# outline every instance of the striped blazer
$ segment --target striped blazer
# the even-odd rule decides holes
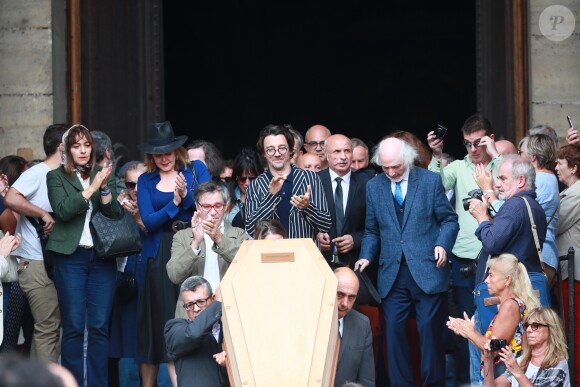
[[[292,165],[294,179],[292,189],[292,195],[301,195],[305,193],[309,184],[311,188],[311,198],[310,205],[303,211],[291,205],[289,217],[289,229],[287,233],[289,238],[311,238],[315,240],[318,232],[328,233],[332,224],[323,188],[318,176],[312,171],[299,169]],[[263,219],[279,218],[276,209],[282,198],[279,194],[271,195],[268,189],[270,180],[267,174],[263,173],[254,180],[248,188],[245,201],[246,211],[245,227],[248,235],[253,236],[256,222]]]

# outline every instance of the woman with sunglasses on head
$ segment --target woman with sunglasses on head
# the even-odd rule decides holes
[[[188,136],[175,136],[170,123],[166,121],[149,125],[148,142],[137,146],[145,155],[145,164],[147,172],[139,176],[137,196],[139,209],[143,223],[147,231],[147,236],[144,240],[142,254],[148,260],[146,277],[138,314],[138,359],[140,367],[142,386],[147,387],[156,385],[159,364],[168,362],[163,333],[165,323],[175,315],[175,303],[179,296],[179,287],[173,284],[168,277],[166,266],[171,257],[172,238],[176,231],[190,227],[189,223],[195,210],[193,192],[197,185],[211,178],[203,162],[199,161],[189,162],[187,152],[183,146]],[[176,376],[170,371],[170,376]]]
[[[495,375],[492,363],[492,353],[490,349],[490,340],[485,344],[484,357],[484,386],[524,386],[551,387],[570,386],[569,371],[567,360],[568,356],[565,336],[560,318],[554,310],[546,307],[539,307],[530,311],[524,319],[523,326],[526,333],[523,340],[523,349],[521,355],[516,358],[510,348],[506,346],[498,353],[501,359],[505,364],[507,369],[502,375]]]
[[[245,147],[241,151],[236,157],[233,162],[233,171],[232,178],[228,186],[230,201],[226,209],[226,218],[229,223],[235,227],[245,228],[245,215],[244,207],[247,188],[254,179],[262,173],[264,169],[261,162],[259,154],[253,148]]]
[[[113,197],[106,184],[112,171],[112,164],[101,167],[96,164],[93,139],[88,129],[81,125],[73,125],[63,136],[62,142],[63,154],[62,166],[47,173],[48,197],[55,216],[55,223],[47,245],[46,249],[53,252],[53,273],[61,314],[63,332],[61,346],[61,364],[71,371],[80,385],[84,384],[86,374],[86,386],[106,386],[108,382],[109,320],[115,289],[116,267],[115,260],[103,260],[98,257],[93,247],[93,240],[89,226],[91,218],[98,212],[102,212],[109,217],[116,217],[120,212],[120,205]],[[84,345],[85,329],[87,334],[86,364],[84,358]]]

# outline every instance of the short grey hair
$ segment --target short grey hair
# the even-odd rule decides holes
[[[109,136],[105,133],[101,131],[94,131],[90,132],[93,138],[95,148],[96,162],[100,163],[104,158],[106,150],[108,149],[110,153],[111,159],[114,163],[115,157],[113,149],[112,142]]]
[[[364,148],[366,152],[367,158],[369,155],[369,149],[367,145],[361,139],[352,137],[354,138],[350,138],[352,145],[353,150],[355,147],[360,146]]]
[[[536,171],[532,164],[528,160],[523,160],[517,155],[506,155],[508,156],[503,156],[503,158],[499,165],[500,169],[504,163],[511,161],[513,162],[512,166],[511,171],[513,178],[517,177],[522,176],[526,179],[526,189],[535,191],[536,187],[535,186]]]
[[[546,134],[535,134],[523,138],[520,142],[519,146],[529,159],[535,155],[539,168],[552,169],[556,158],[556,145],[551,137]]]
[[[195,292],[200,286],[204,286],[206,290],[208,295],[209,296],[213,295],[211,285],[206,279],[201,276],[191,276],[185,280],[182,284],[180,288],[180,293],[187,291]]]
[[[549,136],[554,142],[556,147],[558,147],[559,141],[558,135],[557,134],[555,130],[551,127],[547,125],[538,125],[534,127],[530,129],[529,128],[527,135],[530,136],[537,134],[544,134]]]
[[[407,142],[401,139],[399,139],[402,143],[399,159],[405,163],[409,168],[413,168],[415,160],[418,156],[418,154],[414,147]],[[371,162],[381,167],[380,155],[380,151],[385,141],[391,138],[386,138],[381,141],[374,151],[374,153]]]
[[[218,192],[222,195],[222,198],[225,205],[229,204],[229,194],[227,188],[223,184],[210,180],[199,185],[194,191],[194,199],[197,204],[200,200],[203,194],[209,193],[212,194]]]

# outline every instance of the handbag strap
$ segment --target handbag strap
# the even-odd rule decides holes
[[[524,201],[527,208],[528,214],[530,219],[531,227],[537,252],[540,260],[542,267],[544,263],[543,263],[541,247],[539,241],[536,228],[537,228],[533,218],[532,212],[528,200],[524,197],[520,196]]]
[[[547,228],[548,227],[554,218],[556,214],[557,212],[558,214],[560,203],[558,203],[558,205],[554,212],[551,216],[547,224]]]

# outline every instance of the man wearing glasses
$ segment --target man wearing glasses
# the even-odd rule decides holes
[[[331,219],[323,189],[320,180],[314,172],[297,168],[290,161],[294,151],[294,138],[288,125],[268,125],[261,131],[257,145],[258,150],[265,155],[268,165],[268,170],[256,178],[249,186],[246,195],[246,211],[245,228],[249,235],[253,236],[255,225],[258,220],[265,219],[278,219],[284,226],[287,231],[289,238],[310,238],[314,240],[318,232],[327,233],[331,226]]]
[[[229,199],[227,188],[220,184],[213,181],[209,181],[199,185],[194,192],[194,198],[197,210],[194,214],[191,221],[191,227],[177,232],[173,238],[171,253],[171,258],[167,264],[167,272],[170,279],[175,285],[181,285],[184,280],[193,275],[203,276],[213,288],[217,288],[221,280],[242,243],[247,239],[246,231],[230,225],[224,221],[225,206]],[[185,318],[184,309],[180,307],[179,301],[176,310],[176,316]]]
[[[220,321],[222,313],[221,294],[218,287],[216,293],[212,295],[212,287],[206,279],[200,276],[193,276],[186,279],[181,286],[181,297],[183,302],[179,307],[187,313],[187,318],[178,318],[170,320],[166,323],[164,331],[168,357],[174,361],[177,375],[177,382],[179,386],[229,386],[227,371],[225,367],[225,353],[222,349],[223,335]]]
[[[325,140],[330,137],[331,133],[329,129],[322,125],[314,125],[307,130],[305,137],[305,141],[304,146],[307,153],[316,154],[320,159],[322,164],[321,169],[324,169],[328,167],[328,163],[326,158],[325,145]]]
[[[443,138],[436,138],[434,131],[429,132],[427,137],[428,143],[433,152],[433,157],[428,169],[435,172],[440,173],[445,190],[454,189],[456,198],[454,205],[457,214],[460,227],[459,233],[449,258],[451,264],[454,301],[458,308],[460,313],[464,311],[470,316],[474,315],[475,308],[472,294],[476,283],[483,280],[475,277],[475,261],[482,247],[481,243],[475,235],[478,224],[468,211],[464,210],[462,199],[470,197],[469,192],[479,188],[474,178],[476,171],[476,165],[480,165],[497,177],[498,167],[501,158],[495,146],[491,124],[488,119],[480,115],[471,115],[464,123],[462,129],[464,144],[467,150],[467,154],[463,159],[455,161],[443,168],[441,161],[443,150]],[[457,373],[457,382],[462,384],[469,383],[467,358],[469,360],[467,340],[461,339],[456,365]],[[474,349],[472,364],[471,375],[472,379],[478,377],[480,360],[475,363],[477,355]],[[485,196],[493,194],[492,190],[482,192]]]

